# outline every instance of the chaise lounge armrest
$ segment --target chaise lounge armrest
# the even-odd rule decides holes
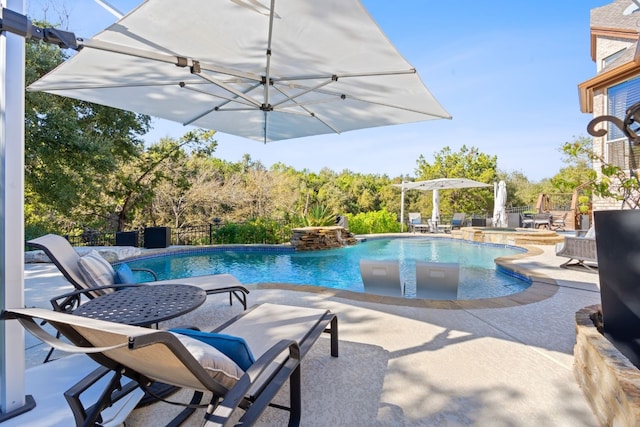
[[[290,340],[281,340],[260,357],[253,364],[238,381],[234,387],[227,393],[222,401],[211,414],[205,414],[205,427],[229,426],[233,416],[238,410],[247,407],[244,403],[252,390],[261,383],[265,385],[260,394],[245,412],[239,421],[239,425],[253,425],[268,406],[272,406],[271,402],[288,378],[290,382],[290,408],[277,407],[290,411],[289,425],[299,425],[301,416],[301,387],[300,372],[301,352],[297,342]],[[281,357],[280,356],[288,350],[288,356],[285,362],[280,364],[275,374],[269,367]]]
[[[207,426],[226,425],[235,421],[229,419],[240,409],[244,411],[239,420],[240,425],[253,425],[268,406],[289,411],[289,426],[299,425],[301,414],[301,398],[300,361],[322,333],[329,333],[331,337],[331,356],[338,357],[337,316],[328,310],[271,304],[266,303],[254,307],[226,323],[206,339],[215,339],[222,335],[244,344],[256,358],[252,363],[228,353],[224,349],[179,332],[151,329],[94,319],[38,308],[6,309],[0,316],[2,320],[18,319],[25,329],[47,344],[66,352],[87,354],[97,363],[138,383],[143,390],[154,381],[202,392],[211,392],[211,399],[204,422]],[[95,420],[102,408],[108,407],[113,391],[110,387],[103,393],[103,397],[86,417]],[[270,403],[289,379],[290,405],[286,407]],[[35,319],[47,321],[70,342],[63,341],[42,327]],[[114,380],[112,388],[118,388],[119,382]]]

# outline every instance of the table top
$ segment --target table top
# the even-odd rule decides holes
[[[202,289],[195,286],[179,284],[157,285],[152,284],[127,288],[95,298],[79,306],[72,314],[91,318],[139,326],[149,326],[165,320],[178,317],[191,311],[203,304],[206,299],[206,292]]]

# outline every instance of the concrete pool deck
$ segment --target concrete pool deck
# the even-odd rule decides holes
[[[594,426],[599,425],[572,373],[576,310],[600,302],[597,273],[559,268],[563,260],[555,256],[554,246],[532,246],[530,256],[517,256],[504,262],[534,278],[531,290],[513,296],[472,302],[460,301],[448,304],[409,299],[386,299],[371,295],[320,288],[267,284],[250,285],[249,304],[264,302],[328,308],[339,315],[340,358],[330,358],[328,340],[322,337],[303,361],[303,426],[395,426],[402,425],[441,426],[485,425],[498,426]],[[51,264],[28,264],[25,272],[27,304],[49,307],[48,299],[38,290],[51,289],[54,296],[69,289],[61,276]],[[204,330],[212,328],[240,311],[240,305],[228,306],[226,298],[211,296],[203,306],[178,320],[180,324],[196,324]],[[133,411],[126,426],[160,425],[180,409],[162,403]],[[263,415],[261,425],[272,426],[284,425],[286,417],[281,411],[270,409]],[[28,352],[31,366],[39,362],[46,349],[36,343]],[[203,417],[198,412],[184,425],[200,425]],[[44,416],[40,425],[57,425]]]

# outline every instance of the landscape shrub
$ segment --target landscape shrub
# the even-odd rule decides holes
[[[378,211],[355,214],[347,214],[349,229],[353,234],[374,234],[398,232],[400,231],[400,226],[396,218],[396,215],[383,209]]]

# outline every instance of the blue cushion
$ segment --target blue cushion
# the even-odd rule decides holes
[[[205,332],[187,329],[170,329],[170,331],[176,333],[188,336],[210,345],[225,355],[236,363],[239,367],[245,371],[256,361],[247,343],[243,338],[219,333],[209,332]]]
[[[136,282],[133,271],[131,269],[126,263],[123,263],[116,272],[114,279],[115,284],[135,284]]]
[[[456,226],[458,226],[462,224],[462,220],[454,219],[456,220],[452,220],[451,225]]]

